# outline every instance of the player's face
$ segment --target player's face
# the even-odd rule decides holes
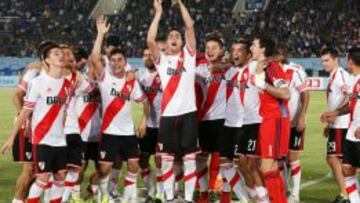
[[[335,58],[330,55],[330,54],[326,54],[321,56],[321,64],[325,70],[325,71],[330,72],[336,68],[337,68],[338,64],[338,58]]]
[[[51,66],[62,68],[63,68],[65,64],[64,61],[64,56],[63,51],[59,48],[55,48],[51,49],[48,56],[45,61]]]
[[[124,71],[125,69],[126,64],[126,60],[124,56],[122,54],[118,53],[113,55],[112,55],[110,59],[110,63],[112,70],[113,74],[115,74],[115,75],[120,73]]]
[[[71,69],[76,66],[76,60],[72,50],[67,48],[63,49],[62,48],[63,52],[65,65],[65,68],[70,69]]]
[[[151,53],[149,49],[145,49],[143,53],[143,62],[146,68],[153,69],[154,67],[154,65],[151,57]]]
[[[346,59],[346,64],[347,70],[351,73],[355,72],[354,71],[354,69],[355,67],[353,62],[348,56],[347,54]]]
[[[265,50],[263,49],[265,48],[261,48],[260,45],[260,41],[258,39],[254,39],[256,40],[253,40],[253,42],[250,48],[252,56],[254,60],[258,60],[258,59],[262,53],[263,55]]]
[[[168,34],[166,44],[167,48],[169,48],[170,52],[175,53],[180,52],[181,48],[183,43],[181,34],[177,31],[173,30],[175,31],[172,31]]]
[[[240,43],[236,43],[232,45],[232,49],[231,54],[234,65],[238,66],[242,66],[248,63],[249,60],[251,56],[251,52],[250,54],[248,50],[247,51],[246,45]]]
[[[221,58],[222,56],[224,51],[221,47],[219,43],[214,41],[210,41],[206,43],[206,59],[210,62],[215,62],[222,59]]]

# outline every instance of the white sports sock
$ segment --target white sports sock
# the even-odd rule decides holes
[[[301,197],[300,196],[300,192],[301,174],[301,164],[299,160],[290,163],[291,169],[291,175],[293,183],[292,195],[297,198]]]
[[[75,186],[77,179],[78,181],[79,173],[72,170],[69,170],[67,173],[65,180],[65,187],[64,192],[62,197],[62,201],[65,202],[67,202],[68,201],[71,194],[74,186]]]
[[[240,182],[240,176],[237,172],[237,170],[232,166],[234,165],[230,163],[228,164],[223,164],[220,166],[220,170],[222,175],[229,183],[232,189],[235,193],[241,202],[242,201],[248,201],[249,199],[249,198],[246,192]]]
[[[27,202],[30,203],[38,203],[40,202],[40,198],[42,193],[45,189],[47,185],[47,183],[37,180],[31,185],[31,187],[30,188]]]
[[[133,198],[134,196],[136,199],[136,194],[135,196],[133,195],[137,193],[136,188],[136,181],[137,175],[136,173],[132,173],[128,171],[124,181],[125,182],[124,185],[123,200],[129,200]]]
[[[144,183],[147,189],[148,195],[152,197],[156,196],[155,195],[155,191],[156,189],[155,187],[154,174],[153,174],[151,169],[150,168],[146,168],[141,171],[141,175]]]
[[[255,189],[257,193],[258,197],[258,198],[257,202],[260,203],[270,203],[270,202],[267,189],[265,187],[261,186],[256,186]]]
[[[23,202],[25,201],[21,200],[14,198],[12,201],[12,203],[25,203]]]
[[[249,187],[245,185],[245,189],[247,192],[250,199],[253,200],[257,199],[257,195],[258,197],[257,192],[255,188],[256,187]]]
[[[196,176],[196,167],[195,154],[188,154],[190,155],[186,155],[183,157],[184,167],[184,176],[185,194],[185,201],[193,201],[193,194],[194,194],[197,177]]]
[[[64,189],[64,181],[56,181],[56,179],[53,183],[51,190],[51,203],[60,203],[63,195]]]
[[[49,181],[46,186],[45,188],[44,195],[44,203],[49,203],[51,199],[51,190],[54,179],[53,180],[53,175],[51,175]]]
[[[161,168],[156,168],[156,197],[159,198],[163,197],[164,193],[164,188],[162,178],[162,173]]]
[[[169,155],[162,155],[161,160],[162,179],[164,188],[165,195],[167,200],[171,200],[174,199],[174,186],[175,178],[173,166],[174,161],[174,157]]]
[[[109,182],[110,177],[108,176],[105,177],[99,180],[99,186],[102,198],[103,197],[108,196],[109,194],[108,188]]]
[[[227,181],[226,178],[222,177],[223,183],[222,186],[222,192],[231,192],[231,190],[232,190],[230,185]],[[220,175],[222,176],[221,173],[220,171]]]
[[[197,177],[199,182],[200,188],[200,192],[206,192],[208,191],[209,183],[208,177],[207,156],[200,155],[197,159],[196,161],[197,173]]]
[[[111,193],[117,193],[118,186],[119,180],[119,178],[120,170],[113,168],[112,168],[110,177],[108,187],[108,191]]]
[[[355,203],[360,202],[360,197],[357,189],[356,182],[356,176],[351,176],[349,177],[345,177],[345,182],[346,190],[348,194],[350,201],[350,202]]]
[[[181,182],[183,179],[184,174],[183,171],[183,166],[181,162],[175,161],[173,165],[175,177],[175,193],[178,193],[181,189]]]

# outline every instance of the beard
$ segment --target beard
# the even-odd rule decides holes
[[[154,64],[151,60],[147,60],[146,62],[145,60],[145,64],[146,68],[151,69],[149,70],[154,70],[155,69],[155,65]]]

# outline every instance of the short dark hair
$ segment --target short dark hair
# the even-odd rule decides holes
[[[223,33],[221,33],[217,31],[213,31],[215,32],[208,33],[206,34],[205,39],[205,43],[212,41],[217,42],[220,46],[221,48],[225,46],[225,40],[222,34]]]
[[[355,47],[348,50],[348,56],[347,54],[348,59],[352,60],[356,66],[360,66],[360,47]]]
[[[109,35],[106,39],[104,45],[107,46],[112,46],[119,47],[121,45],[120,40],[120,38],[118,36],[114,35]]]
[[[39,60],[43,60],[42,55],[44,48],[45,48],[52,44],[58,44],[54,41],[50,40],[46,40],[41,42],[40,43],[38,46],[38,50],[37,48],[38,57],[41,59]]]
[[[60,46],[58,44],[54,43],[50,43],[48,44],[42,48],[41,57],[39,57],[43,60],[45,60],[49,55],[51,50],[55,48],[59,48],[60,50]]]
[[[331,54],[329,55],[333,58],[337,58],[339,57],[339,53],[338,52],[335,48],[329,47],[327,48],[325,48],[320,51],[320,55],[322,56],[327,54]]]
[[[269,57],[275,55],[277,50],[276,50],[277,48],[275,40],[274,40],[268,36],[262,35],[258,35],[260,36],[257,36],[253,39],[258,39],[260,47],[265,49],[265,54],[264,52],[265,57]]]
[[[182,30],[180,28],[176,27],[170,27],[167,32],[166,35],[166,39],[167,39],[170,33],[174,31],[178,32],[183,39],[183,37]]]
[[[124,56],[125,60],[127,57],[127,55],[125,50],[118,48],[114,48],[116,49],[111,50],[110,55],[109,53],[110,59],[113,55],[117,54],[120,54]]]
[[[235,40],[234,44],[241,44],[245,45],[247,51],[250,52],[251,52],[250,49],[251,45],[251,41],[249,39],[245,38],[239,38]]]

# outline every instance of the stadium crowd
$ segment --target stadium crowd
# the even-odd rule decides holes
[[[325,4],[320,1],[313,0],[304,2],[297,5],[293,0],[278,1],[274,0],[267,11],[260,11],[253,15],[232,15],[232,9],[236,1],[232,0],[217,1],[213,0],[196,0],[188,2],[191,13],[196,21],[197,35],[202,36],[211,30],[217,29],[226,35],[251,35],[259,32],[270,33],[280,38],[285,39],[290,48],[292,55],[298,57],[311,57],[318,56],[321,45],[330,43],[339,48],[342,54],[352,45],[360,41],[360,22],[359,1],[355,0],[343,1],[339,3]],[[35,46],[43,39],[54,39],[72,44],[81,44],[89,48],[92,42],[94,27],[88,17],[97,0],[84,1],[63,0],[47,1],[42,0],[30,1],[6,0],[0,2],[0,16],[3,16],[3,22],[1,44],[8,44],[0,49],[0,55],[15,56],[13,55],[31,56],[35,54]],[[147,8],[151,7],[151,1],[140,2],[143,6],[138,5],[140,1],[131,1],[120,15],[114,16],[112,20],[114,25],[112,34],[117,34],[128,51],[129,56],[140,56],[142,46],[144,42],[150,19],[150,14]],[[166,9],[166,20],[162,21],[162,26],[176,26],[180,16],[172,9]],[[203,44],[198,36],[198,43]]]

